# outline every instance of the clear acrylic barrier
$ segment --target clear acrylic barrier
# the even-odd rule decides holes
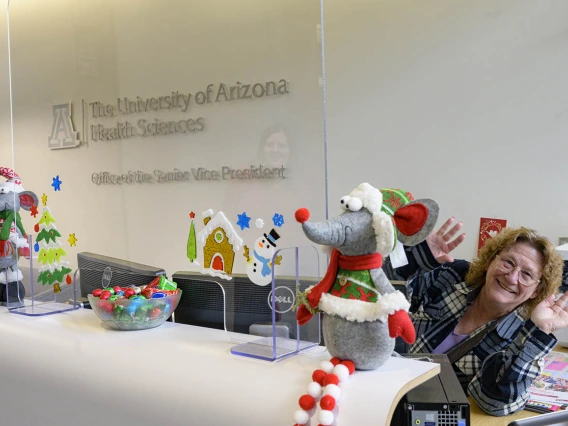
[[[247,278],[247,265],[242,248],[274,230],[278,232],[277,248],[307,244],[301,228],[294,220],[295,209],[307,206],[315,217],[325,218],[324,81],[322,54],[321,0],[251,0],[245,6],[233,0],[206,2],[198,0],[153,1],[103,0],[65,1],[11,0],[8,11],[12,124],[12,168],[21,176],[25,189],[34,191],[38,198],[36,209],[51,208],[72,270],[78,269],[81,251],[164,269],[170,277],[174,271],[186,270],[226,291],[228,311],[248,293],[231,293],[231,283],[240,285]],[[206,254],[214,235],[199,236],[208,228],[202,213],[209,211],[226,216],[222,266],[225,280],[202,273],[206,269],[220,271]],[[249,332],[238,313],[218,321],[218,309],[209,309],[204,322],[236,333]],[[269,284],[254,289],[264,310],[254,322],[272,322],[271,309],[267,301],[271,288]],[[32,233],[37,219],[22,213],[24,229],[37,240],[40,232]],[[276,270],[277,277],[294,276],[293,257]],[[186,289],[175,318],[182,323],[187,295],[197,296]],[[303,276],[316,277],[318,264],[300,269]],[[37,271],[24,271],[25,280],[37,280]],[[295,338],[295,326],[277,327]],[[266,332],[261,323],[255,332]],[[28,264],[20,258],[22,270]]]
[[[262,359],[273,360],[296,353],[303,349],[320,344],[320,333],[319,318],[314,318],[306,325],[299,327],[292,308],[296,300],[296,292],[319,282],[320,252],[314,246],[287,248],[275,252],[272,259],[273,264],[279,257],[281,263],[267,285],[256,285],[247,274],[234,274],[229,281],[189,271],[179,271],[174,273],[171,278],[184,293],[174,314],[174,322],[178,323],[224,330],[227,334],[228,341],[239,344],[230,352],[240,355],[251,356]]]
[[[266,302],[270,306],[271,316],[271,322],[252,324],[250,328],[250,334],[264,336],[260,338],[255,338],[231,348],[233,354],[272,361],[295,354],[305,349],[319,345],[321,339],[319,315],[315,316],[311,321],[301,327],[297,322],[295,308],[296,296],[299,291],[305,291],[306,288],[319,282],[319,252],[314,246],[294,247],[277,250],[272,259],[272,264],[275,264],[278,258],[286,260],[294,271],[294,275],[290,276],[275,275],[275,268],[272,268],[272,277]],[[317,269],[317,276],[309,278],[303,276],[303,271],[307,269],[312,271],[315,265]],[[231,334],[231,339],[238,341],[243,339],[240,335]],[[227,318],[231,322],[231,315],[227,313]]]
[[[10,313],[28,316],[42,316],[56,314],[75,310],[81,308],[77,301],[77,292],[76,281],[72,276],[72,270],[63,263],[50,264],[46,262],[44,269],[38,276],[34,276],[34,255],[31,255],[29,261],[29,273],[22,277],[20,282],[6,284],[6,305]],[[29,248],[33,247],[32,237],[28,236]],[[59,247],[52,247],[56,251]],[[5,269],[4,274],[9,274]],[[42,274],[47,275],[45,279]],[[45,282],[43,286],[40,281]]]

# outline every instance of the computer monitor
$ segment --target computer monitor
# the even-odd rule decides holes
[[[227,331],[266,336],[272,336],[272,310],[270,302],[271,285],[259,286],[251,282],[247,275],[233,273],[232,280],[228,281],[195,272],[179,271],[172,274],[172,279],[183,292],[174,314],[175,322],[180,323],[224,330],[224,311],[226,302]],[[295,313],[291,308],[295,301],[296,277],[276,277],[277,295],[275,302],[276,334],[280,337],[296,338],[296,328]],[[311,321],[302,327],[302,334],[306,332],[310,340],[320,334],[316,321]],[[299,277],[300,289],[305,290],[308,286],[317,284],[320,280],[312,277]],[[408,352],[408,345],[400,338],[396,338],[395,351],[401,353]],[[405,281],[391,281],[394,287],[408,297]],[[322,335],[319,343],[325,345]],[[223,296],[223,289],[225,293],[225,303]],[[222,288],[217,283],[222,284]]]
[[[147,285],[158,276],[167,274],[164,269],[132,262],[89,252],[77,253],[77,257],[79,272],[79,278],[81,297],[85,297],[96,289],[103,287],[103,272],[110,267],[111,275],[110,285],[127,286],[138,286]]]
[[[228,281],[212,277],[195,272],[179,271],[172,274],[172,279],[183,292],[178,305],[174,313],[175,322],[218,329],[224,329],[224,318],[227,317],[227,331],[265,336],[272,336],[272,316],[271,297],[272,285],[260,286],[251,282],[247,275],[239,274],[233,274],[232,279]],[[296,338],[296,329],[295,312],[291,309],[295,301],[296,289],[296,277],[276,277],[276,284],[277,290],[275,304],[276,334],[281,337]],[[301,334],[309,333],[311,338],[320,334],[315,321],[303,326]],[[318,283],[319,279],[302,277],[299,281],[302,290],[309,286]],[[222,288],[215,282],[221,282]],[[223,296],[223,288],[225,293],[225,300]]]

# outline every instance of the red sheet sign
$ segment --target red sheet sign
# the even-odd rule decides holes
[[[507,223],[506,219],[481,218],[480,221],[480,227],[478,245],[478,252],[485,244],[488,239],[499,233],[502,229],[506,227]]]

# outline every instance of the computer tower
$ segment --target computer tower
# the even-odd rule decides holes
[[[401,399],[396,408],[390,426],[470,426],[470,405],[450,362],[445,354],[403,354],[403,356],[421,360],[425,362],[434,362],[440,364],[440,374],[432,378],[411,390]]]

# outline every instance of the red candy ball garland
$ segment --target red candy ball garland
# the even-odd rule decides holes
[[[331,374],[327,374],[323,381],[323,385],[326,386],[330,384],[338,385],[339,383],[339,379],[337,376],[337,375],[330,373]]]
[[[323,386],[323,381],[324,379],[327,374],[325,371],[321,370],[315,370],[313,374],[312,375],[312,380]]]
[[[295,426],[304,426],[308,424],[311,416],[310,411],[316,406],[316,402],[319,398],[318,418],[319,426],[329,426],[334,422],[335,418],[333,410],[337,405],[340,398],[341,392],[339,384],[345,381],[355,370],[355,366],[353,362],[349,360],[342,361],[335,357],[328,361],[323,361],[320,365],[320,369],[315,370],[312,375],[312,381],[308,387],[308,393],[301,396],[299,400],[299,405],[301,409],[296,411],[294,415]]]
[[[335,408],[336,402],[334,398],[330,395],[325,395],[321,398],[320,402],[320,406],[322,410],[326,410],[331,411]]]
[[[302,409],[306,411],[310,410],[314,407],[316,402],[314,397],[311,396],[306,394],[301,397],[300,396],[299,404]]]
[[[340,358],[334,357],[329,361],[331,362],[333,366],[335,366],[341,363],[341,360],[339,359]],[[347,361],[350,362],[352,361]]]

